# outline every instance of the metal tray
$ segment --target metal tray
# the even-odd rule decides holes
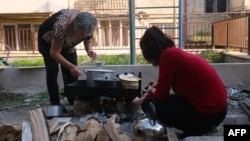
[[[48,117],[58,117],[62,116],[63,110],[63,106],[59,105],[45,105],[47,106],[42,106],[42,108],[47,118]]]

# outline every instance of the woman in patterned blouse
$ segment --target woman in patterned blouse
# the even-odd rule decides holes
[[[39,51],[42,55],[44,59],[46,70],[46,81],[50,99],[50,103],[53,105],[60,105],[59,88],[57,78],[59,70],[59,65],[60,63],[64,83],[64,87],[65,86],[70,83],[74,82],[78,80],[78,76],[81,75],[81,71],[77,65],[77,55],[75,47],[78,44],[83,41],[87,55],[92,58],[96,60],[97,55],[95,51],[92,50],[92,35],[96,28],[97,23],[95,17],[91,13],[85,12],[81,12],[74,9],[62,9],[54,14],[40,25],[38,33],[38,45]],[[70,104],[73,104],[74,97],[70,98],[68,97]]]

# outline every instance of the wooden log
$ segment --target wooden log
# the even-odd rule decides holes
[[[42,109],[43,108],[38,108],[34,110],[29,110],[29,117],[31,128],[32,133],[32,137],[33,141],[49,141],[51,140],[49,132],[48,125],[44,112]]]
[[[78,125],[74,125],[76,124],[69,122],[67,122],[63,125],[62,125],[58,134],[58,137],[56,141],[76,141],[77,137],[77,133],[80,132],[80,127]]]
[[[166,127],[167,131],[167,133],[168,141],[179,141],[179,140],[175,133],[173,129],[169,127]]]
[[[48,122],[49,129],[50,133],[50,135],[52,135],[58,132],[60,128],[59,124],[58,119],[59,118],[55,117],[53,118],[49,121]]]
[[[82,141],[95,141],[96,138],[98,134],[99,134],[103,127],[103,125],[101,121],[95,118],[91,118],[89,119],[85,122],[85,123],[83,127],[83,130],[85,130]]]
[[[12,141],[21,140],[21,127],[20,127],[16,125],[9,124],[5,124],[5,125],[0,126],[0,141]]]
[[[105,127],[103,127],[100,132],[97,136],[96,141],[112,141],[112,140],[109,136],[105,129],[103,128]]]

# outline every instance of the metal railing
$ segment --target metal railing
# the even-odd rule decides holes
[[[4,53],[6,53],[6,57],[1,57],[0,55],[0,62],[7,66],[9,66],[8,60],[10,52],[11,51],[10,46],[9,46],[4,42],[0,40],[0,44],[4,46],[4,51],[5,49]]]
[[[203,20],[196,20],[183,23],[183,49],[205,49],[214,47],[248,49],[249,43],[248,36],[249,38],[249,19],[248,15],[243,17],[237,18],[224,20],[220,20],[216,22],[203,17]],[[93,49],[98,50],[130,50],[129,35],[129,25],[128,21],[124,20],[125,21],[118,21],[125,24],[122,26],[103,27],[98,27],[94,35],[94,44]],[[26,28],[21,29],[0,29],[1,36],[3,42],[9,46],[10,50],[15,51],[26,51],[37,52],[37,28]],[[177,43],[177,32],[178,28],[168,28],[168,26],[172,26],[171,23],[165,23],[164,25],[160,25],[166,34],[170,34]],[[139,27],[135,27],[135,48],[139,49],[139,42],[140,38],[148,27],[148,26]],[[0,53],[6,51],[7,51],[3,44],[0,44]],[[78,50],[84,50],[84,44],[80,44],[76,46]],[[117,21],[108,21],[116,26]]]

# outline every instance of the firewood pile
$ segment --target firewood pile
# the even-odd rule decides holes
[[[5,125],[0,127],[0,141],[130,141],[134,140],[137,141],[142,141],[146,139],[142,137],[137,137],[136,140],[131,138],[127,133],[121,133],[120,128],[120,124],[116,122],[117,116],[118,115],[114,114],[108,118],[106,122],[104,123],[99,119],[95,117],[91,117],[86,120],[82,125],[76,124],[69,120],[60,125],[59,117],[55,117],[49,120],[47,120],[46,116],[42,108],[37,108],[29,111],[29,122],[23,122],[22,126],[21,128],[17,126],[13,125]],[[169,134],[169,141],[178,141],[177,137],[173,134]]]

